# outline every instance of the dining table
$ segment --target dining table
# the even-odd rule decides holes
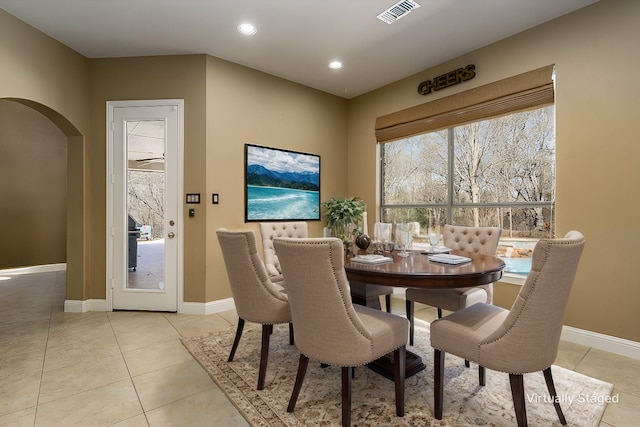
[[[379,295],[366,296],[368,286],[374,288],[382,286],[438,289],[471,287],[493,283],[501,279],[505,263],[498,257],[471,252],[452,250],[449,254],[469,259],[459,264],[450,264],[432,259],[433,254],[420,250],[411,250],[406,257],[395,251],[383,254],[384,260],[350,254],[345,255],[345,272],[352,288],[352,299],[354,303],[380,308]],[[368,367],[390,379],[393,379],[393,362],[391,354],[368,365]],[[406,374],[407,378],[426,368],[420,356],[411,351],[406,350]]]

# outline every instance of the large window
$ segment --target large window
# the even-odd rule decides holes
[[[416,222],[420,225],[416,241],[420,240],[429,227],[441,227],[445,224],[472,226],[500,226],[503,232],[497,254],[507,262],[506,272],[525,274],[529,273],[533,246],[540,237],[554,237],[555,174],[554,97],[554,65],[546,66],[376,118],[375,133],[377,142],[381,144],[381,219],[385,222]]]
[[[554,105],[547,105],[441,130],[424,133],[384,143],[381,148],[381,217],[383,222],[416,222],[421,225],[417,240],[431,227],[441,228],[444,224],[475,226],[499,226],[503,231],[498,255],[507,263],[507,272],[527,274],[530,268],[530,257],[535,241],[541,237],[554,237],[555,160]]]

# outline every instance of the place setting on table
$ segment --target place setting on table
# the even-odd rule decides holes
[[[375,223],[374,228],[374,238],[371,244],[371,249],[364,253],[359,253],[350,258],[349,261],[358,264],[371,264],[373,265],[394,262],[393,252],[398,256],[404,258],[408,257],[414,253],[413,246],[413,239],[417,232],[415,223],[400,223],[396,224],[386,223]],[[442,237],[441,233],[435,228],[429,228],[426,236],[429,246],[425,248],[416,248],[421,255],[427,255],[428,260],[438,263],[457,265],[469,263],[473,260],[467,256],[451,254],[452,249],[439,244]],[[392,228],[395,224],[395,243],[391,241]]]
[[[365,249],[349,251],[345,254],[345,269],[350,281],[377,285],[403,287],[434,288],[469,287],[496,282],[502,277],[502,271],[505,266],[504,262],[499,258],[482,254],[451,249],[441,244],[443,236],[437,228],[429,228],[426,236],[421,236],[414,243],[414,237],[419,235],[416,223],[404,223],[392,224],[375,223],[374,235],[370,245]]]
[[[378,264],[382,263],[393,262],[393,258],[391,256],[387,256],[380,254],[358,254],[348,260],[353,263],[372,264]]]
[[[393,224],[378,222],[374,224],[374,237],[372,243],[364,250],[371,253],[357,254],[350,259],[351,262],[365,264],[378,264],[382,263],[393,262],[393,258],[390,255],[396,245],[391,240]]]

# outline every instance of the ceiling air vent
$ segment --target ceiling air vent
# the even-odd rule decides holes
[[[410,12],[415,9],[421,6],[414,1],[410,0],[405,1],[401,1],[395,4],[377,16],[377,18],[388,24],[391,24],[404,16]]]

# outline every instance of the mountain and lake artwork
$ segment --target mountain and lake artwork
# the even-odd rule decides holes
[[[292,220],[320,220],[320,157],[315,155],[253,145],[245,143],[245,169],[246,197],[245,216],[247,221]]]

